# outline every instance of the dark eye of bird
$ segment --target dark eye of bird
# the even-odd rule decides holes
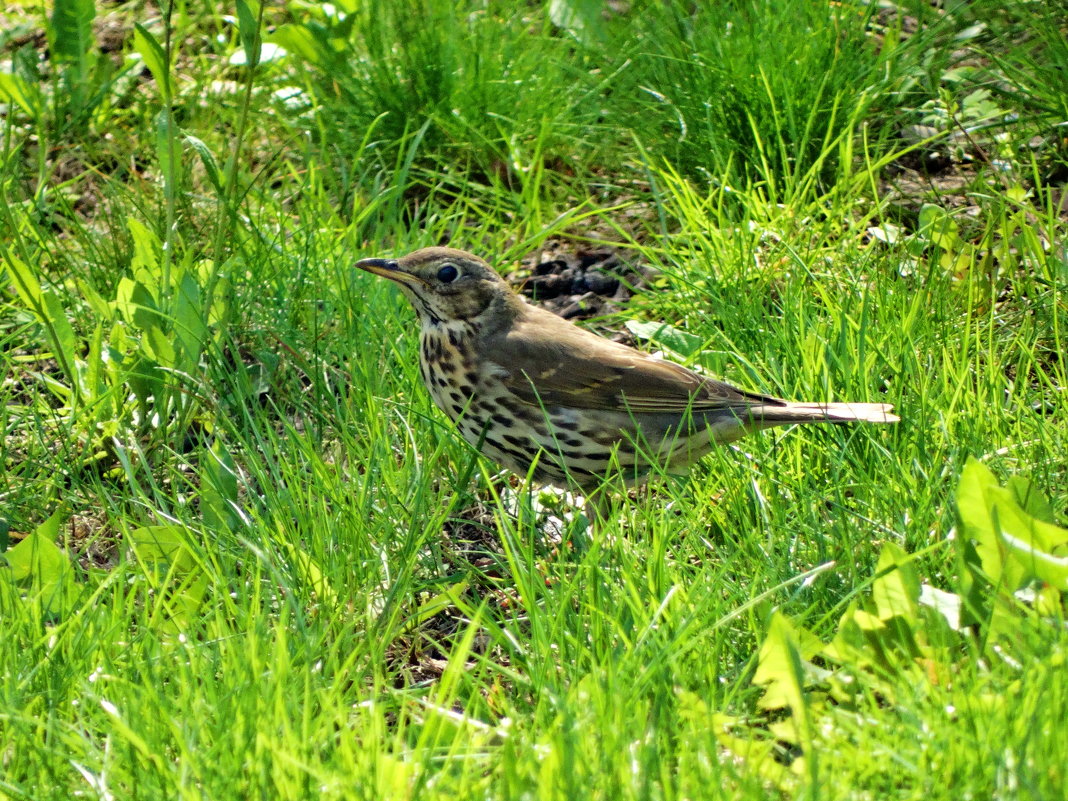
[[[443,283],[450,283],[458,277],[459,273],[458,269],[453,264],[444,264],[439,270],[437,274],[437,279]]]

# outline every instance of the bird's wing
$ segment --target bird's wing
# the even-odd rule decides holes
[[[778,399],[747,393],[725,383],[701,376],[675,363],[653,358],[636,350],[600,337],[555,318],[539,326],[524,322],[516,325],[495,343],[490,357],[507,388],[526,403],[548,407],[552,406],[627,411],[636,413],[686,411],[697,413],[726,409],[741,411],[749,407],[783,404]],[[557,322],[561,325],[551,325],[551,337],[542,327]]]

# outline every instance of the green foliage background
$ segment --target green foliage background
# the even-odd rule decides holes
[[[1067,42],[1063,3],[681,2],[342,2],[105,4],[59,0],[46,9],[16,2],[0,18],[0,613],[0,796],[15,798],[881,798],[1061,798],[1064,788],[1067,417],[1064,413]],[[523,275],[549,243],[606,246],[655,271],[622,310],[595,322],[747,388],[795,398],[894,402],[900,426],[770,433],[715,452],[686,480],[668,479],[625,503],[582,553],[568,547],[586,525],[568,500],[497,478],[432,407],[419,379],[414,321],[401,297],[351,268],[354,260],[445,242],[487,255],[505,275]]]

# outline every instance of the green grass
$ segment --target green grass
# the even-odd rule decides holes
[[[237,8],[236,26],[209,3],[180,3],[151,18],[132,5],[94,9],[128,33],[108,54],[90,2],[58,2],[59,17],[15,9],[12,30],[45,30],[53,58],[40,60],[40,40],[4,35],[0,99],[0,531],[8,547],[0,557],[0,798],[97,798],[1060,798],[1068,698],[1061,530],[1068,508],[1065,220],[1056,185],[1064,171],[1064,48],[1049,8],[990,0],[943,10],[769,0],[720,4],[642,3],[602,16],[599,4],[425,3],[423,17],[398,13],[396,3],[337,4],[341,17],[315,4]],[[419,379],[414,313],[392,288],[352,269],[353,260],[444,242],[491,256],[505,273],[549,240],[612,244],[659,271],[600,331],[653,320],[673,326],[649,343],[745,388],[805,400],[891,401],[904,419],[898,426],[769,431],[713,453],[687,479],[669,478],[630,498],[578,553],[585,523],[563,500],[497,477],[434,408]],[[922,582],[962,601],[961,627],[915,598]],[[230,57],[254,52],[257,29],[291,51],[250,71]],[[960,181],[905,170],[931,150],[947,154]],[[914,148],[896,132],[924,124],[931,141]],[[996,526],[1031,543],[1015,552]]]

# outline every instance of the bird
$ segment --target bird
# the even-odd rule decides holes
[[[397,258],[363,258],[354,267],[393,281],[414,308],[420,327],[419,361],[422,380],[437,407],[454,423],[465,440],[490,459],[537,484],[576,489],[587,495],[602,488],[607,476],[621,477],[626,486],[640,485],[654,473],[682,474],[716,446],[761,429],[798,423],[898,423],[890,404],[793,402],[740,389],[677,364],[600,336],[522,299],[486,260],[467,251],[430,246]]]

